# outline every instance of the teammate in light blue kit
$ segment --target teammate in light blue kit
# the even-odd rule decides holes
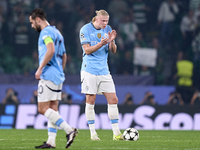
[[[30,13],[29,20],[31,24],[31,27],[35,29],[36,31],[40,32],[38,43],[39,59],[39,66],[35,74],[35,78],[39,80],[38,89],[38,109],[39,113],[43,114],[45,117],[49,119],[48,124],[48,140],[41,145],[34,148],[56,148],[56,143],[55,141],[57,133],[57,126],[61,127],[66,133],[67,142],[66,147],[67,149],[71,145],[77,133],[77,129],[75,129],[70,126],[63,120],[59,114],[58,109],[58,100],[62,100],[61,99],[62,86],[65,79],[65,76],[63,71],[67,60],[67,56],[65,50],[64,41],[63,37],[59,31],[54,27],[49,25],[47,21],[45,12],[41,9],[35,9]]]
[[[49,62],[43,67],[43,71],[40,77],[40,78],[45,80],[49,80],[53,82],[57,85],[58,85],[64,82],[65,78],[65,76],[63,70],[62,61],[63,61],[62,57],[66,54],[65,49],[63,36],[61,34],[54,26],[47,26],[40,32],[39,41],[38,39],[39,57],[39,65],[41,65],[45,57],[46,51],[47,53],[47,47],[45,42],[44,44],[44,41],[49,39],[51,42],[51,39],[53,40],[52,42],[54,42],[55,51],[53,56]],[[64,62],[65,63],[66,63],[65,59]]]
[[[108,66],[107,60],[109,52],[116,53],[117,47],[114,41],[116,37],[116,31],[111,29],[112,28],[108,25],[109,17],[108,13],[104,10],[96,11],[96,15],[91,22],[83,26],[80,31],[80,39],[83,51],[83,58],[81,70],[81,92],[86,94],[86,103],[85,112],[86,116],[89,126],[91,136],[91,140],[100,140],[95,130],[95,113],[94,109],[96,94],[103,94],[106,98],[108,102],[108,115],[111,122],[113,133],[113,140],[123,140],[123,137],[119,129],[118,121],[119,115],[118,108],[117,103],[118,105],[118,99],[116,95],[114,83],[109,71]]]

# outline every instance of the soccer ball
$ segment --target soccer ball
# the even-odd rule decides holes
[[[139,138],[139,132],[134,128],[127,128],[124,132],[123,134],[124,140],[131,141],[137,141]]]

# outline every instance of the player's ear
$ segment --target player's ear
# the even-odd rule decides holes
[[[40,18],[38,17],[36,17],[35,20],[38,24],[40,22]]]

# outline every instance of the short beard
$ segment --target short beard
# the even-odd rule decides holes
[[[38,25],[37,24],[35,30],[40,33],[41,31],[41,27]]]
[[[40,33],[41,31],[41,27],[37,27],[36,30],[36,31]]]

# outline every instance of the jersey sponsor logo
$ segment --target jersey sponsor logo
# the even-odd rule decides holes
[[[98,33],[97,36],[100,40],[101,37],[101,33]]]
[[[99,43],[98,41],[91,41],[91,45],[95,45]]]

